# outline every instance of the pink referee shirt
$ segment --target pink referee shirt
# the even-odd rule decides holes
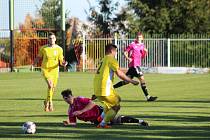
[[[141,66],[141,60],[145,57],[146,53],[144,50],[145,46],[144,47],[144,43],[138,43],[138,41],[136,40],[134,41],[126,47],[125,51],[127,51],[129,56],[131,56],[129,57],[133,59],[132,60],[129,64],[128,66],[131,67]]]
[[[81,110],[86,106],[88,105],[91,100],[92,99],[86,98],[80,96],[75,98],[74,97],[74,101],[73,104],[69,106],[68,114],[69,118],[69,122],[72,123],[76,123],[76,119],[79,119],[80,120],[94,122],[100,115],[100,111],[97,105],[96,105],[91,109],[90,110],[85,112],[80,115],[76,116],[73,115],[73,112]]]

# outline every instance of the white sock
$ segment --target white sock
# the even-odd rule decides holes
[[[143,121],[144,123],[144,120],[139,120],[140,125]]]
[[[149,95],[147,95],[146,98],[148,99],[152,96]]]
[[[105,123],[104,119],[103,119],[100,124],[100,126],[103,126],[101,127],[105,126],[106,123]]]
[[[103,118],[104,120],[105,115],[104,110],[101,114],[101,118]]]

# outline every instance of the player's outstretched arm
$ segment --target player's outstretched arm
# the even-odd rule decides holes
[[[76,123],[71,123],[68,121],[63,121],[63,125],[66,126],[76,126]]]
[[[66,126],[70,124],[69,121],[63,121],[64,126]]]
[[[91,109],[95,106],[95,102],[94,104],[91,100],[82,110],[80,110],[73,112],[73,115],[76,116],[80,115],[85,112]]]
[[[115,72],[118,77],[123,80],[133,84],[134,85],[138,85],[139,83],[139,82],[132,79],[124,74],[124,72],[123,72],[119,69]]]

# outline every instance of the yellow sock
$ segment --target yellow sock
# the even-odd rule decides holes
[[[53,90],[53,88],[49,88],[51,89],[48,89],[47,97],[47,101],[52,102]]]
[[[108,110],[105,114],[104,120],[106,124],[107,123],[111,121],[109,120],[112,120],[115,116],[117,113],[112,109]]]

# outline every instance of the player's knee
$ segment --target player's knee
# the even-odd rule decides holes
[[[117,106],[113,106],[112,109],[116,112],[118,112],[120,109],[120,105],[115,105]]]
[[[53,87],[54,89],[53,84],[48,84],[48,88],[51,89],[53,89]]]
[[[144,76],[140,76],[139,79],[141,83],[145,83],[145,81]]]

